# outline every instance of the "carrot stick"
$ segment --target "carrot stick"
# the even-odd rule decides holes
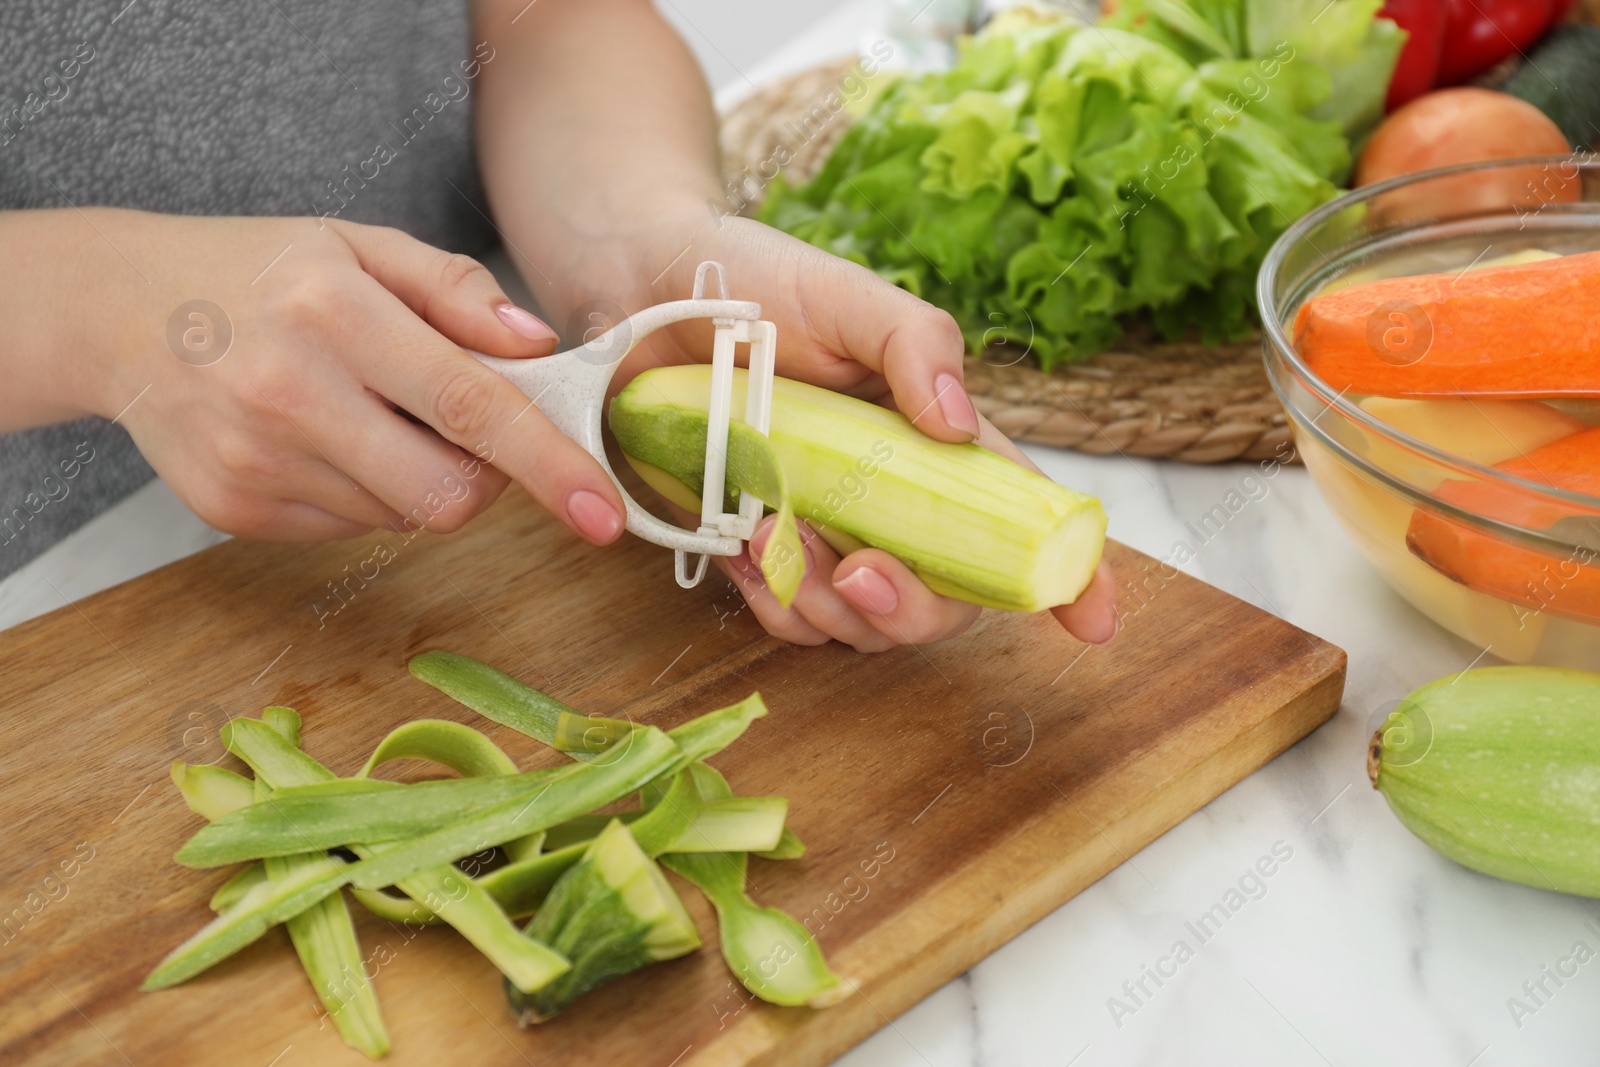
[[[1311,298],[1299,309],[1294,328],[1295,345],[1314,373],[1337,390],[1393,397],[1430,397],[1466,394],[1502,397],[1600,395],[1600,333],[1592,325],[1600,300],[1600,251],[1451,274],[1415,275],[1359,284]]]
[[[1414,513],[1405,542],[1412,553],[1444,575],[1479,592],[1553,614],[1588,621],[1600,621],[1600,549],[1577,546],[1564,558],[1506,541],[1486,531],[1420,509]],[[1559,503],[1536,493],[1500,483],[1447,481],[1436,490],[1435,497],[1477,515],[1534,530],[1549,531],[1566,521],[1591,531],[1600,530],[1600,510]],[[1498,471],[1559,489],[1600,496],[1600,428],[1593,428],[1569,436],[1494,467]]]

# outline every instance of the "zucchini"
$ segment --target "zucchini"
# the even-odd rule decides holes
[[[1600,697],[1600,674],[1541,667],[1498,667],[1473,670],[1426,684],[1404,699],[1370,740],[1368,775],[1404,825],[1431,847],[1467,867],[1512,882],[1586,896],[1600,896]]]
[[[1583,149],[1600,140],[1600,26],[1575,24],[1555,28],[1500,87],[1502,91],[1534,105],[1554,121],[1575,149]]]
[[[811,522],[831,545],[843,552],[873,545],[899,558],[936,592],[982,606],[1034,612],[1073,601],[1087,586],[1102,552],[1107,518],[1098,500],[1061,486],[978,445],[939,442],[922,434],[907,417],[870,403],[782,378],[775,380],[769,436],[795,513]],[[629,462],[651,486],[674,503],[699,511],[705,453],[711,369],[703,365],[654,368],[635,377],[611,403],[610,425]],[[730,482],[769,501],[743,472],[757,468],[767,440],[742,421],[745,371],[736,371],[727,463]]]

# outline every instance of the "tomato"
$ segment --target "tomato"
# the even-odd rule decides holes
[[[1543,155],[1570,155],[1568,140],[1554,122],[1533,105],[1503,93],[1476,87],[1458,87],[1430,92],[1397,110],[1380,124],[1369,139],[1357,164],[1355,184],[1365,185],[1396,176],[1460,163]],[[1390,219],[1456,216],[1476,211],[1537,210],[1551,202],[1572,202],[1580,199],[1580,183],[1575,166],[1560,163],[1528,165],[1434,179],[1381,196],[1373,205],[1380,215]]]
[[[1441,61],[1437,85],[1452,85],[1468,80],[1509,56],[1524,51],[1539,38],[1552,20],[1556,0],[1443,0],[1445,23]]]
[[[1378,14],[1397,23],[1408,35],[1389,86],[1386,102],[1386,111],[1392,111],[1434,87],[1440,65],[1445,22],[1442,0],[1388,0]]]
[[[1553,25],[1565,18],[1567,14],[1575,4],[1576,0],[1555,0],[1552,10],[1551,23]]]

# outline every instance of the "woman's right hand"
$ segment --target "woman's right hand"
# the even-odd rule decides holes
[[[275,540],[334,540],[405,522],[442,532],[455,530],[495,499],[511,477],[583,538],[602,545],[619,537],[624,521],[620,495],[599,464],[547,420],[520,391],[464,353],[463,347],[502,357],[538,357],[554,350],[556,334],[510,301],[488,271],[470,258],[434,249],[397,230],[313,219],[178,217],[91,207],[83,210],[14,212],[0,216],[0,246],[11,249],[20,283],[0,300],[13,331],[0,360],[28,376],[28,389],[0,402],[0,430],[93,412],[122,422],[153,467],[201,518],[222,531]]]

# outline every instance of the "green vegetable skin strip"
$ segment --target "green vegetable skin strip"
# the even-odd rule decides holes
[[[1032,612],[1072,601],[1088,586],[1103,549],[1106,517],[1100,503],[976,445],[939,442],[921,433],[903,416],[872,404],[786,379],[775,380],[770,432],[765,438],[736,421],[729,437],[729,477],[737,483],[747,448],[775,449],[797,511],[843,552],[869,543],[903,560],[933,591],[989,607]],[[611,403],[610,425],[626,455],[660,493],[700,493],[710,368],[684,366],[652,369],[636,377]],[[745,371],[735,371],[735,415],[739,414]]]
[[[634,724],[623,720],[585,717],[572,708],[482,662],[452,653],[436,650],[417,655],[407,663],[412,675],[484,716],[582,760],[625,737],[634,729]]]
[[[354,841],[369,844],[407,840],[549,787],[562,787],[567,781],[582,781],[592,764],[571,764],[560,767],[491,779],[444,779],[405,785],[381,781],[333,782],[276,790],[269,803],[254,804],[223,817],[197,833],[177,853],[178,862],[191,866],[208,867],[263,857],[338,847]],[[382,803],[374,803],[374,794],[382,794]]]
[[[285,923],[309,981],[347,1044],[374,1059],[388,1054],[390,1043],[371,984],[364,971],[359,943],[344,900],[336,891],[287,919]],[[205,818],[216,819],[267,794],[269,786],[259,779],[253,782],[219,767],[194,767],[175,762],[171,775],[189,807]],[[320,854],[275,858],[250,867],[220,888],[210,903],[219,912],[238,902],[257,886],[299,885],[301,874],[320,875]],[[300,720],[291,709],[269,708],[264,717],[291,746],[299,737]]]
[[[215,820],[253,802],[256,798],[254,784],[244,777],[226,769],[212,766],[194,766],[177,760],[171,767],[171,776],[190,810],[208,820]]]
[[[491,739],[475,729],[447,720],[422,719],[402,725],[391,731],[373,752],[356,778],[366,779],[378,767],[393,760],[406,758],[427,760],[449,767],[465,777],[503,777],[519,773],[517,766]],[[538,854],[542,841],[541,834],[506,843],[505,853],[514,861]]]
[[[659,862],[696,885],[717,910],[723,955],[729,967],[750,991],[768,1002],[787,1006],[822,1005],[831,1001],[840,980],[828,967],[818,944],[798,921],[779,909],[757,906],[744,892],[747,858],[745,853],[665,854]]]
[[[309,981],[346,1044],[373,1059],[384,1057],[390,1050],[390,1041],[370,978],[366,973],[360,944],[344,897],[336,891],[287,921],[285,925]],[[275,705],[264,709],[261,720],[292,750],[298,752],[302,722],[295,710]],[[292,878],[297,871],[324,858],[320,853],[267,859],[262,862],[262,877],[268,883]],[[269,796],[273,785],[258,774],[252,789],[257,799]]]
[[[538,908],[546,894],[567,869],[582,858],[595,837],[613,820],[609,816],[587,817],[564,824],[568,826],[593,818],[601,820],[586,837],[563,844],[547,853],[505,866],[480,877],[479,884],[494,897],[509,914],[516,916],[531,914]],[[688,773],[678,773],[664,799],[650,811],[636,816],[627,827],[645,855],[653,857],[684,833],[701,810],[700,798]],[[552,836],[561,828],[554,827]]]
[[[387,1055],[391,1045],[371,980],[366,973],[359,942],[347,904],[341,894],[335,891],[286,921],[285,925],[303,968],[325,1010],[347,1044],[374,1059]],[[305,855],[265,859],[263,866],[268,882],[290,879],[302,868],[317,863],[317,856]]]
[[[586,719],[570,707],[479,660],[435,649],[412,658],[408,666],[414,676],[490,719],[555,748],[560,724],[580,722],[626,725],[617,720]],[[733,743],[754,720],[767,714],[767,709],[758,692],[736,704],[709,712],[668,731],[668,736],[682,752],[670,768],[645,785],[646,796],[663,792],[661,781],[675,782],[673,775]],[[532,910],[563,872],[582,855],[586,843],[580,842],[544,856],[511,865],[481,877],[480,881],[512,915]],[[794,856],[803,852],[804,846],[786,830],[777,847]],[[647,853],[663,843],[651,841]],[[590,758],[580,751],[574,758]]]
[[[412,671],[431,685],[438,676],[432,667],[449,667],[454,673],[453,691],[445,690],[487,717],[541,740],[553,739],[558,713],[565,711],[581,723],[596,723],[479,661],[441,652],[431,652],[413,659],[426,661]],[[751,723],[768,712],[758,693],[738,703],[700,716],[667,732],[682,753],[662,773],[717,752],[738,738]],[[571,858],[537,865],[526,872],[511,867],[484,877],[487,888],[513,912],[544,891],[575,858],[580,849]],[[358,802],[349,813],[351,825],[358,826],[373,819],[372,805]],[[272,810],[257,811],[255,818],[280,812],[292,802],[284,798],[314,790],[285,790]],[[304,847],[304,837],[291,836],[280,845],[288,850]],[[318,789],[352,786],[357,783],[341,781],[313,788]],[[526,713],[530,705],[541,709],[538,717]],[[348,827],[329,836],[344,836]],[[180,849],[180,862],[185,862],[185,851]],[[578,758],[594,758],[585,752]],[[372,901],[380,907],[386,902]]]
[[[255,785],[252,781],[224,768],[209,766],[192,766],[177,760],[171,767],[171,777],[189,809],[208,820],[214,820],[256,801]],[[263,866],[258,861],[242,869],[217,888],[209,902],[209,907],[215,912],[223,912],[236,903],[243,895],[266,878]]]
[[[610,745],[638,727],[622,720],[585,717],[568,706],[485,663],[457,654],[436,650],[413,656],[408,665],[412,675],[488,718],[581,760],[595,758],[591,752],[572,746],[586,736],[607,738]],[[767,709],[758,692],[735,704],[709,712],[666,732],[683,754],[671,770],[671,774],[726,747],[739,737],[753,720],[767,715]]]
[[[780,797],[734,797],[723,801],[704,804],[693,822],[658,852],[664,854],[700,853],[733,851],[744,852],[762,852],[777,848],[781,841],[788,808],[787,800]]]
[[[284,921],[346,884],[362,864],[348,866],[329,860],[333,865],[320,879],[265,883],[247,892],[235,911],[222,915],[172,953],[146,982],[150,989],[184,980],[250,943],[276,923]],[[431,863],[421,862],[366,889],[402,881],[426,900],[430,892],[445,920],[468,928],[462,932],[498,964],[509,963],[519,984],[535,986],[566,962],[519,935],[488,898],[480,896],[471,880],[447,867],[443,872],[414,883],[407,877],[449,864],[450,860],[480,849],[447,840],[439,850],[452,853]],[[271,730],[250,720],[237,720],[227,741],[260,763],[258,769],[304,776],[293,780],[308,780],[329,773],[308,756],[282,743]],[[582,782],[582,802],[595,806],[610,802],[633,790],[628,781],[609,794],[595,787],[604,782],[595,777]],[[516,940],[494,940],[496,919]],[[395,786],[385,794],[385,801],[400,791],[416,787]],[[344,798],[370,804],[370,793]],[[380,846],[371,850],[371,861],[383,859]],[[258,809],[271,808],[276,801],[253,806]],[[525,833],[543,827],[528,825]],[[434,846],[442,845],[435,834]]]
[[[643,851],[652,858],[668,852],[707,852],[727,850],[729,846],[752,848],[777,839],[778,858],[794,858],[805,851],[798,838],[788,835],[793,844],[786,847],[784,836],[779,834],[787,804],[782,798],[736,797],[714,803],[703,802],[694,794],[687,775],[680,773],[668,798],[644,813],[630,813],[624,820]],[[477,879],[511,916],[531,914],[557,879],[582,856],[592,839],[611,821],[609,816],[584,817],[587,836],[563,843],[549,853],[499,868]]]
[[[407,723],[391,731],[377,747],[356,777],[364,779],[384,763],[403,758],[423,759],[442,764],[467,777],[499,777],[520,773],[516,764],[487,736],[467,726],[447,720],[423,719]]]
[[[576,768],[576,773],[545,785],[527,795],[418,838],[396,843],[391,849],[355,865],[350,872],[350,883],[362,888],[381,888],[423,869],[529,834],[608,804],[637,789],[681,760],[681,751],[664,733],[651,727],[635,730],[616,750]]]
[[[502,971],[518,988],[530,991],[548,982],[567,969],[567,961],[544,946],[521,935],[498,905],[465,874],[448,865],[422,870],[396,882],[398,888],[452,926]],[[263,766],[291,772],[289,777],[263,780],[278,789],[333,780],[332,773],[272,732],[246,720],[236,720],[223,738],[229,749],[260,772]],[[352,849],[363,860],[382,854],[380,849],[353,844]],[[391,749],[400,749],[422,737],[425,731],[414,732]],[[457,733],[453,738],[459,750],[463,740]]]
[[[789,1006],[824,1006],[838,998],[840,982],[828,967],[819,946],[803,925],[779,909],[757,906],[744,892],[748,857],[742,853],[666,854],[660,862],[697,886],[717,911],[723,955],[729,967],[750,991],[768,1002]],[[699,762],[689,769],[703,801],[716,803],[734,796],[724,777],[712,767]]]
[[[338,890],[348,879],[348,865],[339,860],[329,857],[306,865],[288,878],[278,881],[263,880],[247,892],[232,909],[223,913],[172,951],[145,980],[141,987],[146,990],[160,989],[183,982],[252,943],[275,925],[282,923]]]
[[[736,797],[723,801],[700,805],[672,838],[640,838],[641,847],[653,856],[668,852],[768,851],[779,847],[788,807],[787,799],[779,797]],[[590,814],[552,828],[547,839],[549,845],[556,849],[593,839],[614,819],[621,819],[636,835],[652,832],[642,824],[659,812],[654,808],[648,812],[625,812],[618,814]]]
[[[774,848],[753,853],[761,858],[778,861],[798,859],[806,853],[806,847],[803,842],[786,824],[778,843]]]
[[[275,790],[271,800],[234,811],[194,835],[177,853],[179,863],[203,867],[347,845],[393,843],[412,848],[421,838],[494,812],[522,810],[532,798],[546,794],[605,795],[615,781],[627,781],[641,767],[669,767],[679,761],[677,748],[658,730],[648,729],[605,759],[493,779],[452,779],[410,784],[364,782],[361,789],[334,788],[358,783],[334,782]],[[570,803],[562,803],[556,823],[591,810],[574,811]],[[492,841],[447,858],[454,859],[500,842]],[[537,830],[549,825],[540,818]],[[367,787],[385,785],[381,792]],[[615,799],[593,803],[594,808]]]
[[[214,893],[209,902],[209,907],[215,912],[220,913],[229,909],[235,904],[251,889],[266,879],[264,865],[259,861],[243,868],[221,885]]]
[[[519,917],[530,915],[536,910],[546,894],[568,868],[581,859],[591,842],[586,839],[513,864],[509,864],[479,877],[477,883],[496,900],[508,915]]]
[[[336,891],[286,921],[285,925],[309,981],[345,1043],[373,1059],[384,1057],[390,1049],[390,1041],[370,978],[365,971],[359,940],[343,896]],[[261,867],[267,883],[291,880],[300,869],[315,866],[322,857],[319,853],[265,859]],[[289,747],[299,744],[300,717],[289,709],[272,708],[262,717]],[[258,799],[268,797],[272,787],[258,775],[253,788]]]

